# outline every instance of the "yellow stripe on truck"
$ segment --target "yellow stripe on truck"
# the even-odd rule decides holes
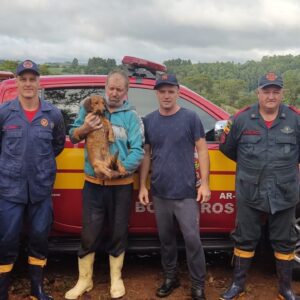
[[[65,148],[61,154],[56,158],[57,164],[57,169],[60,170],[82,170],[84,165],[84,149],[82,148]]]
[[[210,170],[211,172],[218,171],[235,172],[236,168],[236,164],[232,160],[228,159],[225,155],[218,150],[209,150],[210,162]]]
[[[235,189],[235,175],[223,174],[211,174],[210,177],[210,187],[211,191],[234,191]]]
[[[82,170],[84,163],[84,148],[65,148],[63,152],[57,157],[57,163],[58,169],[64,169],[71,170],[69,169]],[[231,160],[227,158],[218,150],[209,150],[210,162],[210,172],[217,171],[230,171],[234,172],[236,167],[235,163]]]
[[[82,189],[84,181],[84,173],[72,173],[67,172],[65,173],[57,173],[55,182],[54,187],[56,189]],[[235,176],[226,174],[222,175],[216,174],[210,174],[210,187],[212,191],[235,191]],[[139,187],[138,180],[138,175],[134,173],[134,188],[136,191]],[[149,188],[150,184],[149,183],[149,179],[148,177],[147,187]]]
[[[81,189],[83,188],[84,180],[84,173],[78,173],[66,172],[64,173],[58,173],[56,174],[56,178],[54,186],[54,189]],[[134,176],[134,189],[137,190],[139,189],[139,178],[137,173],[135,173]],[[147,186],[149,189],[150,185],[150,181],[148,177],[147,182]]]
[[[84,152],[83,148],[65,148],[63,152],[57,157],[57,166],[58,172],[56,176],[56,180],[54,186],[55,189],[82,189],[84,181],[83,167],[84,163]],[[235,176],[233,173],[235,170],[235,163],[227,158],[218,150],[209,150],[210,158],[211,171],[210,180],[210,187],[212,191],[235,191]],[[138,174],[134,173],[134,188],[135,190],[139,188],[138,179]],[[232,172],[232,174],[213,174],[219,172]],[[149,178],[146,186],[150,186]]]
[[[65,173],[57,173],[56,175],[56,179],[54,185],[54,189],[81,189],[83,188],[84,178],[84,173],[72,173],[67,172]]]

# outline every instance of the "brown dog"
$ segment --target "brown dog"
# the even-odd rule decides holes
[[[101,121],[102,127],[89,133],[86,138],[86,146],[89,160],[94,170],[96,177],[102,178],[106,177],[111,178],[104,169],[108,168],[112,170],[118,171],[121,176],[126,174],[126,171],[124,167],[118,159],[118,152],[112,156],[109,151],[109,144],[114,142],[114,135],[112,127],[110,121],[105,117],[104,112],[106,108],[105,106],[105,102],[102,96],[93,95],[86,98],[83,103],[84,107],[88,113],[92,112],[94,114],[99,116]]]

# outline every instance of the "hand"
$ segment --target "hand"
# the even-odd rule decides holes
[[[141,203],[146,206],[147,205],[149,204],[149,200],[148,191],[146,187],[140,187],[139,196],[138,195],[139,199],[140,203]]]
[[[83,126],[83,130],[85,134],[87,134],[92,131],[99,129],[101,129],[103,125],[102,124],[100,119],[99,116],[96,115],[92,113],[89,113],[85,118]]]
[[[114,170],[110,170],[110,179],[118,178],[121,177],[119,172]]]
[[[200,200],[200,203],[208,202],[210,200],[211,196],[211,192],[208,185],[209,184],[201,183],[200,187],[198,188],[197,199],[196,199],[198,203]]]
[[[99,160],[97,160],[95,164],[93,166],[96,177],[97,177],[101,179],[109,179],[111,178],[111,174],[112,170],[109,168],[107,163]]]

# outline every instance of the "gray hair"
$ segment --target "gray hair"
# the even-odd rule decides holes
[[[106,83],[106,86],[108,82],[110,78],[110,77],[116,74],[117,74],[124,78],[126,88],[128,91],[129,85],[129,78],[127,72],[121,69],[116,69],[112,70],[107,76]]]

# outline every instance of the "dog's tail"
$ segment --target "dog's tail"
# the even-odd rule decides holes
[[[119,152],[118,149],[112,157],[111,164],[110,168],[113,170],[118,170],[118,166],[117,162],[118,160]]]

